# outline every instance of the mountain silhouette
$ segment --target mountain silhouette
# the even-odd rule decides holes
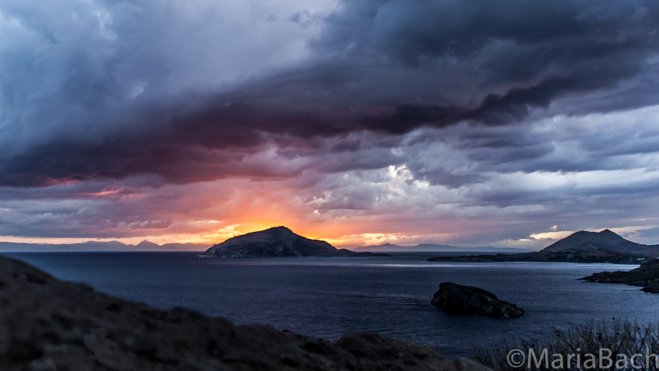
[[[326,241],[310,239],[299,235],[285,227],[279,226],[260,231],[249,233],[231,238],[208,249],[204,254],[213,256],[234,258],[245,257],[294,257],[317,256],[321,257],[336,256],[357,255],[357,253],[343,249],[337,249]]]
[[[659,257],[659,245],[645,245],[627,240],[609,229],[598,232],[581,231],[576,232],[556,242],[537,252],[513,254],[480,255],[437,257],[430,258],[431,261],[532,261],[580,262],[589,263],[602,262],[628,264],[641,263]]]

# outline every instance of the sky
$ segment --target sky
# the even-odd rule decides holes
[[[0,241],[64,243],[92,240],[216,243],[234,235],[283,224],[299,233],[346,247],[388,242],[400,244],[437,243],[472,246],[541,247],[574,231],[610,228],[637,242],[659,244],[659,2],[635,0],[614,2],[551,0],[526,1],[426,0],[286,0],[267,2],[252,0],[141,0],[137,1],[75,0],[48,1],[4,0],[0,3]]]

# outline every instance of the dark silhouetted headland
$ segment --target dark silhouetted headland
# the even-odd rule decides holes
[[[492,261],[535,261],[560,262],[602,263],[637,264],[659,257],[659,245],[646,245],[633,242],[625,239],[612,231],[606,229],[600,232],[579,231],[537,252],[514,254],[481,255],[433,257],[428,260],[433,261],[463,261],[467,262]]]
[[[641,286],[643,291],[653,293],[659,293],[659,259],[655,259],[644,263],[639,267],[630,271],[601,272],[593,274],[582,279],[589,282],[608,283],[622,283],[637,286]]]

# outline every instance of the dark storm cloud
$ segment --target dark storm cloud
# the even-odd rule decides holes
[[[402,130],[414,126],[409,123],[441,126],[464,118],[489,123],[508,123],[524,115],[529,107],[548,105],[555,97],[613,87],[616,82],[641,72],[647,67],[647,58],[657,53],[657,24],[658,6],[650,2],[605,3],[560,1],[546,2],[507,1],[499,2],[464,1],[355,1],[345,3],[343,11],[330,16],[324,38],[317,43],[319,48],[338,53],[355,64],[368,65],[375,69],[383,68],[400,70],[391,74],[402,76],[408,71],[424,76],[426,81],[409,80],[397,87],[395,76],[372,81],[372,87],[390,88],[390,105],[395,108],[390,120],[401,122]],[[436,92],[419,92],[423,85],[432,85]],[[450,100],[441,94],[456,95],[462,99]]]
[[[187,23],[174,18],[177,12],[155,12],[157,3],[111,5],[103,3],[102,11],[87,9],[81,2],[72,8],[57,9],[57,17],[66,18],[70,9],[80,22],[93,24],[95,32],[84,34],[62,22],[43,22],[29,14],[29,7],[16,3],[3,10],[4,18],[15,20],[29,32],[17,33],[25,43],[2,49],[2,106],[0,143],[8,149],[0,155],[0,184],[15,186],[49,185],[60,181],[126,177],[137,174],[156,174],[170,182],[183,183],[234,176],[285,177],[297,175],[306,165],[273,164],[273,159],[249,157],[274,145],[277,153],[290,159],[326,149],[321,139],[339,140],[361,130],[398,136],[422,127],[445,128],[461,123],[494,127],[519,123],[531,112],[577,100],[586,95],[616,90],[621,84],[651,78],[658,49],[659,3],[641,0],[615,3],[561,1],[380,1],[347,1],[324,19],[322,32],[310,45],[311,56],[304,62],[258,74],[241,71],[241,64],[254,64],[260,57],[248,53],[229,64],[232,50],[212,51],[221,29],[213,29],[215,23]],[[502,164],[544,156],[552,150],[547,144],[511,145],[493,142],[470,154],[472,160]],[[438,168],[416,173],[457,186],[462,182],[479,181],[482,177]],[[212,71],[213,63],[222,64],[232,82],[220,92],[204,79],[204,71]],[[299,10],[284,19],[293,26],[319,24],[319,15]],[[633,87],[619,93],[616,109],[632,108],[640,102]],[[359,168],[381,166],[399,161],[380,152],[379,158],[352,161]],[[577,114],[607,110],[606,105],[591,104],[570,113]],[[369,143],[335,145],[335,151],[368,149]],[[31,51],[30,45],[48,45],[49,58]],[[320,169],[349,169],[350,164],[319,167]],[[20,78],[36,72],[51,79]],[[200,68],[190,60],[208,60]],[[159,52],[149,52],[152,43]],[[220,24],[228,19],[212,19]]]

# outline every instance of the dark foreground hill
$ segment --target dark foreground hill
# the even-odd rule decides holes
[[[334,247],[326,241],[310,239],[297,234],[285,227],[281,226],[271,228],[234,237],[227,240],[208,249],[205,253],[206,255],[229,258],[272,257],[319,257],[352,256],[373,255],[370,253],[358,253],[345,249],[338,249]]]
[[[98,293],[85,285],[62,282],[43,272],[17,261],[0,257],[0,370],[191,370],[392,370],[477,370],[483,367],[468,360],[447,360],[429,347],[395,340],[375,334],[350,334],[335,343],[276,330],[268,326],[236,325],[222,318],[212,318],[186,309],[159,310],[143,304],[122,300]]]
[[[565,262],[573,262],[590,263],[603,262],[625,264],[638,264],[659,257],[659,245],[645,245],[630,241],[605,228],[602,232],[579,231],[537,252],[513,254],[479,255],[436,257],[428,258],[432,261],[465,261],[470,262],[513,261]]]

